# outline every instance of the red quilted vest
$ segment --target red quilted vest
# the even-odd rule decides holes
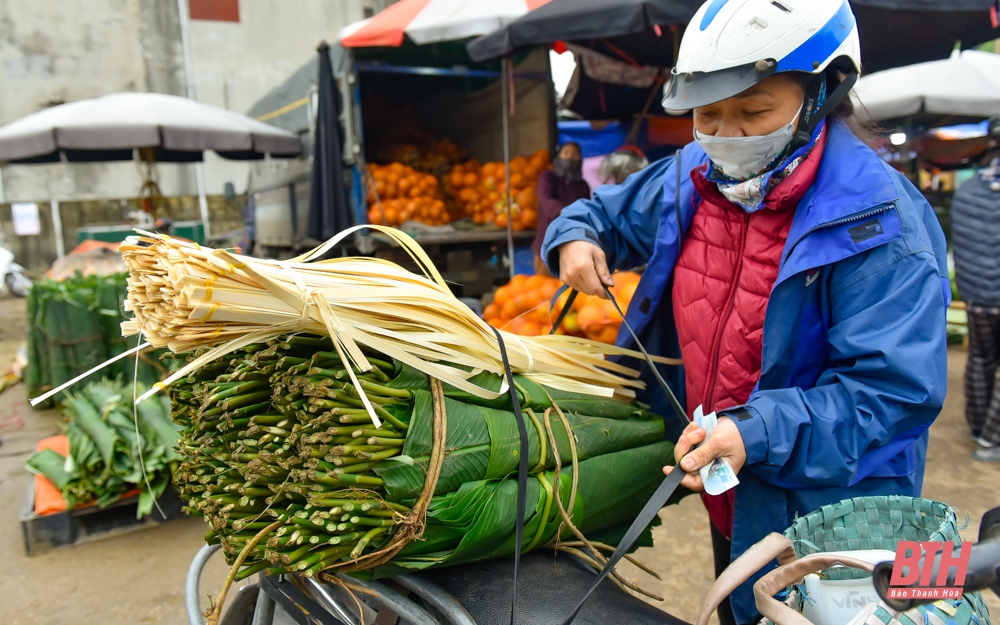
[[[795,171],[768,194],[764,208],[751,214],[731,202],[705,176],[707,165],[692,172],[692,179],[702,202],[695,214],[677,264],[673,293],[673,307],[685,369],[688,412],[702,404],[706,413],[744,404],[748,399],[761,373],[763,327],[767,303],[778,274],[779,265],[797,205],[814,181],[825,143],[825,131],[812,152]],[[734,490],[716,497],[701,494],[712,522],[727,537],[731,536]]]

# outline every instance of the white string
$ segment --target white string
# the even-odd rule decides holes
[[[138,410],[137,405],[134,401],[131,407],[133,412],[133,420],[135,425],[136,441],[137,450],[144,481],[146,488],[153,500],[154,505],[161,515],[164,520],[167,520],[167,516],[161,507],[156,496],[153,492],[145,466],[143,454],[142,437],[140,433],[138,421]],[[139,358],[137,353],[135,360],[132,394],[134,399],[136,395],[137,385],[138,366]],[[141,343],[141,328],[140,335],[138,339]]]
[[[145,348],[150,346],[149,342],[143,343],[104,362],[81,374],[69,381],[35,398],[30,400],[30,405],[35,406],[56,394],[72,386],[81,380],[98,371],[120,360],[138,352]]]

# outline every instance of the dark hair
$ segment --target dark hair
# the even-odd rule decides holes
[[[856,92],[852,89],[848,94],[837,106],[830,115],[831,119],[843,121],[853,133],[857,137],[869,146],[873,146],[879,137],[884,131],[867,113],[859,113],[856,103]],[[864,109],[863,105],[858,101],[859,106]]]
[[[578,152],[582,154],[582,149],[579,143],[574,141],[567,141],[559,146],[557,153],[562,151],[563,148],[570,146],[575,147]]]

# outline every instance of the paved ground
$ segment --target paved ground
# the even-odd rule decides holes
[[[21,466],[39,439],[58,433],[58,414],[53,411],[37,412],[28,407],[23,385],[0,394],[0,546],[0,622],[9,625],[38,624],[81,625],[119,623],[177,624],[186,622],[183,604],[183,583],[190,560],[201,546],[205,527],[199,519],[182,519],[145,531],[31,557],[25,556],[18,519],[30,477]],[[969,457],[973,448],[962,415],[961,377],[965,359],[965,352],[957,348],[950,353],[950,392],[944,412],[932,430],[925,495],[948,503],[969,514],[971,523],[963,535],[972,538],[978,531],[978,520],[987,508],[1000,504],[1000,465],[974,464]],[[660,607],[691,622],[696,618],[701,598],[713,582],[707,514],[697,499],[692,497],[660,514],[665,524],[656,530],[657,547],[640,551],[638,557],[664,576],[660,583],[632,568],[628,575],[667,599]],[[9,362],[24,336],[23,300],[0,300],[0,369]],[[211,562],[203,577],[202,594],[216,594],[226,571],[221,558]],[[994,613],[1000,613],[1000,600],[989,598]]]

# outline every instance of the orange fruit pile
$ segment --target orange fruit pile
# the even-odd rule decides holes
[[[411,167],[418,171],[432,174],[439,178],[448,175],[454,163],[464,162],[468,157],[468,151],[448,139],[438,140],[428,135],[419,135],[415,143],[407,143],[395,144],[380,152],[380,157],[387,161],[398,162]]]
[[[493,301],[483,311],[483,319],[494,327],[523,336],[536,336],[549,333],[569,296],[568,291],[561,296],[550,313],[551,299],[562,285],[558,279],[539,276],[517,275],[506,285],[496,290]],[[589,338],[596,341],[614,344],[622,321],[612,302],[602,298],[579,294],[556,333]],[[634,294],[640,278],[638,274],[630,272],[614,273],[615,286],[610,289],[622,311],[626,311]]]
[[[370,188],[368,197],[369,205],[368,217],[369,223],[399,227],[404,221],[415,220],[430,225],[444,225],[449,223],[452,219],[443,200],[438,180],[432,175],[419,172],[408,166],[397,162],[384,166],[369,164],[375,188]]]
[[[507,228],[507,188],[504,162],[490,162],[481,164],[473,159],[463,164],[455,165],[445,179],[445,187],[462,213],[480,224],[493,223],[502,228]],[[529,158],[517,157],[510,161],[511,215],[514,221],[511,225],[514,230],[527,230],[537,228],[538,201],[536,191],[538,177],[541,172],[552,167],[548,150],[541,149]]]

